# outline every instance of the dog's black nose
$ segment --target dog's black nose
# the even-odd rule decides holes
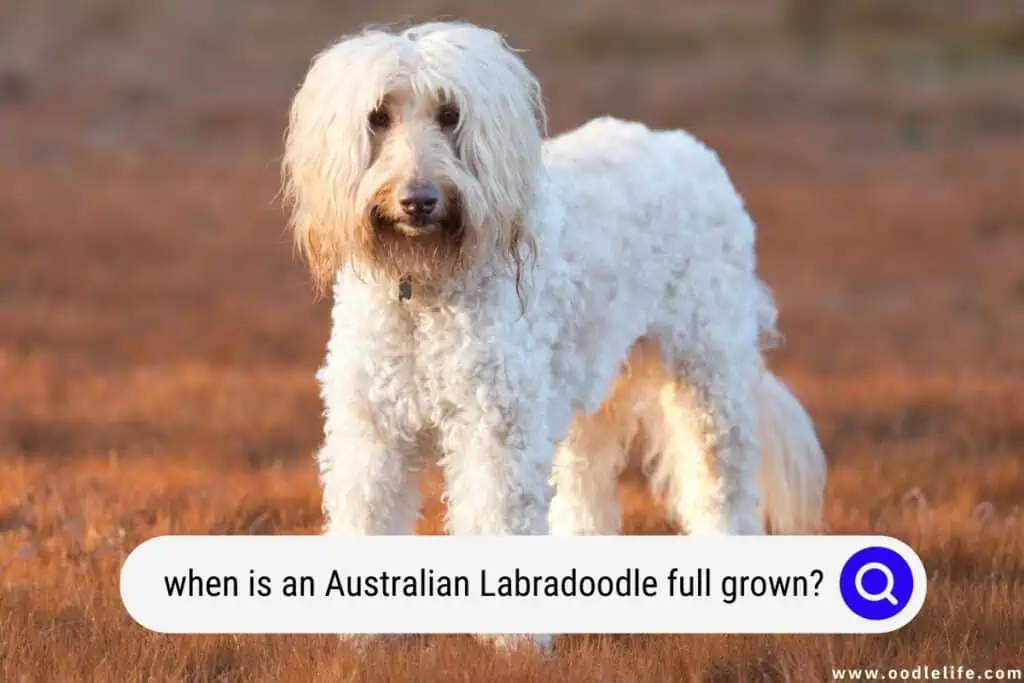
[[[431,183],[410,183],[400,190],[399,203],[403,211],[409,218],[422,219],[430,216],[437,207],[440,197],[440,191]]]

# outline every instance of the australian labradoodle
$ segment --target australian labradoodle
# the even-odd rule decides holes
[[[806,529],[816,522],[824,478],[824,459],[811,423],[798,401],[762,364],[762,345],[775,334],[775,307],[755,268],[755,228],[717,155],[684,131],[653,131],[639,124],[603,117],[547,142],[540,86],[515,52],[493,31],[460,23],[430,23],[394,33],[375,29],[342,40],[317,57],[293,102],[283,167],[293,235],[321,292],[333,288],[333,327],[320,380],[325,408],[325,442],[318,453],[328,534],[409,533],[420,508],[417,474],[435,453],[444,473],[449,531],[456,534],[613,534],[620,529],[615,482],[635,433],[643,433],[651,482],[675,520],[691,534],[745,534]]]

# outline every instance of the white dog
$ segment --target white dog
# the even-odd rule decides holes
[[[824,460],[808,416],[785,387],[762,367],[761,343],[775,333],[775,306],[755,272],[754,226],[716,155],[683,131],[653,132],[642,125],[604,118],[544,143],[545,118],[538,83],[519,58],[495,32],[464,24],[432,23],[395,33],[373,30],[343,40],[317,56],[292,105],[283,169],[294,237],[321,291],[334,285],[333,329],[320,379],[326,411],[325,441],[319,453],[328,534],[409,533],[420,509],[417,474],[435,451],[444,472],[449,532],[460,534],[615,533],[620,525],[614,484],[636,426],[652,436],[652,481],[672,515],[691,533],[762,533],[766,514],[775,530],[799,530],[815,523],[824,479]]]

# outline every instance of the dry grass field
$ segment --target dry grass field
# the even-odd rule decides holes
[[[838,667],[1021,667],[1024,644],[1024,5],[996,0],[899,3],[883,0],[579,1],[377,0],[369,10],[348,2],[248,0],[7,0],[0,8],[0,682],[159,681],[546,681],[626,683],[692,681],[828,681]],[[117,583],[122,558],[145,538],[168,533],[315,534],[322,523],[313,455],[320,433],[320,407],[313,378],[328,332],[328,305],[314,303],[302,267],[293,260],[275,194],[285,107],[311,56],[333,38],[369,22],[424,19],[442,15],[463,17],[504,29],[543,81],[555,133],[604,112],[692,130],[718,149],[758,222],[761,272],[778,294],[786,343],[769,361],[807,403],[830,458],[826,517],[832,533],[890,533],[918,549],[931,581],[920,617],[899,633],[868,637],[575,637],[559,639],[553,657],[499,657],[465,637],[409,638],[356,654],[331,637],[160,636],[141,629],[122,610]],[[670,529],[635,477],[622,483],[629,533],[664,533]],[[440,504],[430,495],[423,532],[439,531]]]

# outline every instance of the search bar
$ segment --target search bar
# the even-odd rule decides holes
[[[394,536],[349,538],[322,536],[163,536],[144,542],[126,558],[121,575],[121,597],[128,612],[141,626],[162,633],[482,633],[564,634],[577,633],[883,633],[902,628],[919,613],[926,596],[926,571],[916,552],[900,540],[882,536],[720,536],[496,537]]]

